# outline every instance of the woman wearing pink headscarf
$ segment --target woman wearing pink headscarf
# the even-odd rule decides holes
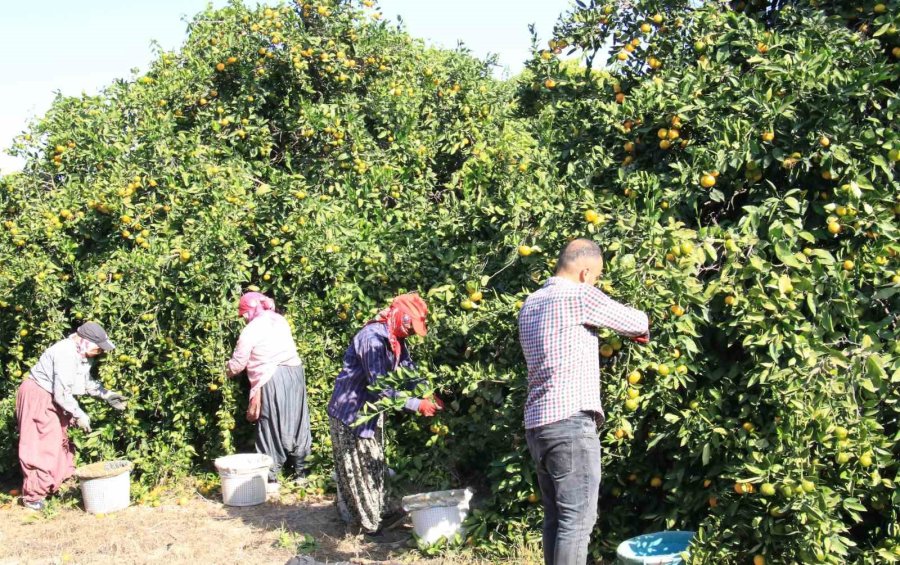
[[[241,296],[238,312],[247,324],[241,333],[233,354],[226,367],[227,376],[234,377],[246,370],[250,385],[250,399],[247,415],[248,421],[256,423],[256,451],[271,456],[274,462],[269,474],[269,491],[276,491],[278,473],[288,460],[292,459],[295,478],[299,481],[305,477],[305,461],[311,450],[310,422],[303,366],[287,320],[275,310],[275,302],[260,292],[250,292]]]

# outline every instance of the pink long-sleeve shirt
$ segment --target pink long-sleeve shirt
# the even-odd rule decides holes
[[[296,367],[302,364],[289,325],[284,317],[272,311],[265,311],[249,322],[242,331],[232,356],[225,367],[229,377],[234,377],[246,369],[251,388],[250,399],[273,377],[279,366],[287,366]]]

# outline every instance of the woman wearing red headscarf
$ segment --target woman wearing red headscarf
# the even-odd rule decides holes
[[[421,336],[426,336],[427,306],[417,293],[410,293],[396,297],[388,308],[367,324],[355,335],[343,358],[343,367],[336,380],[333,394],[327,408],[329,416],[337,483],[339,510],[343,519],[351,525],[370,533],[379,531],[385,500],[384,476],[386,468],[383,447],[383,417],[372,418],[359,426],[354,425],[366,402],[376,402],[380,395],[369,390],[373,385],[377,387],[379,377],[399,368],[415,369],[404,340],[414,333]],[[430,417],[444,406],[436,397],[432,399],[408,399],[405,407],[408,411]],[[397,391],[381,386],[380,396],[396,397]]]
[[[226,366],[227,376],[234,377],[246,370],[250,385],[250,399],[247,420],[256,423],[256,451],[271,456],[274,462],[269,474],[269,491],[278,489],[277,475],[288,459],[292,459],[294,475],[297,480],[303,480],[305,473],[305,461],[311,450],[310,422],[303,366],[287,320],[275,311],[275,301],[260,293],[251,292],[243,295],[239,304],[239,315],[248,323],[241,333],[233,354]]]

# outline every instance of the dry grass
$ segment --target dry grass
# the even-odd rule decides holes
[[[137,563],[174,565],[179,564],[203,565],[207,564],[282,565],[299,552],[319,562],[468,564],[489,562],[473,558],[468,552],[454,553],[438,559],[423,559],[419,553],[409,548],[409,524],[401,524],[387,532],[375,542],[367,538],[347,534],[329,497],[301,501],[289,495],[280,500],[249,508],[231,508],[195,493],[180,506],[173,495],[158,507],[137,506],[109,515],[90,515],[72,504],[57,507],[44,516],[10,503],[0,507],[0,565],[23,564],[86,564],[95,565]],[[508,563],[540,563],[540,556],[532,550],[524,549]]]

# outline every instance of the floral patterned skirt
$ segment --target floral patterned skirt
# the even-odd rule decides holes
[[[385,509],[385,476],[386,466],[383,445],[383,420],[380,415],[374,438],[358,438],[351,428],[337,419],[330,418],[330,431],[333,447],[339,511],[343,520],[353,527],[358,527],[369,533],[375,532],[380,528],[382,515]]]

